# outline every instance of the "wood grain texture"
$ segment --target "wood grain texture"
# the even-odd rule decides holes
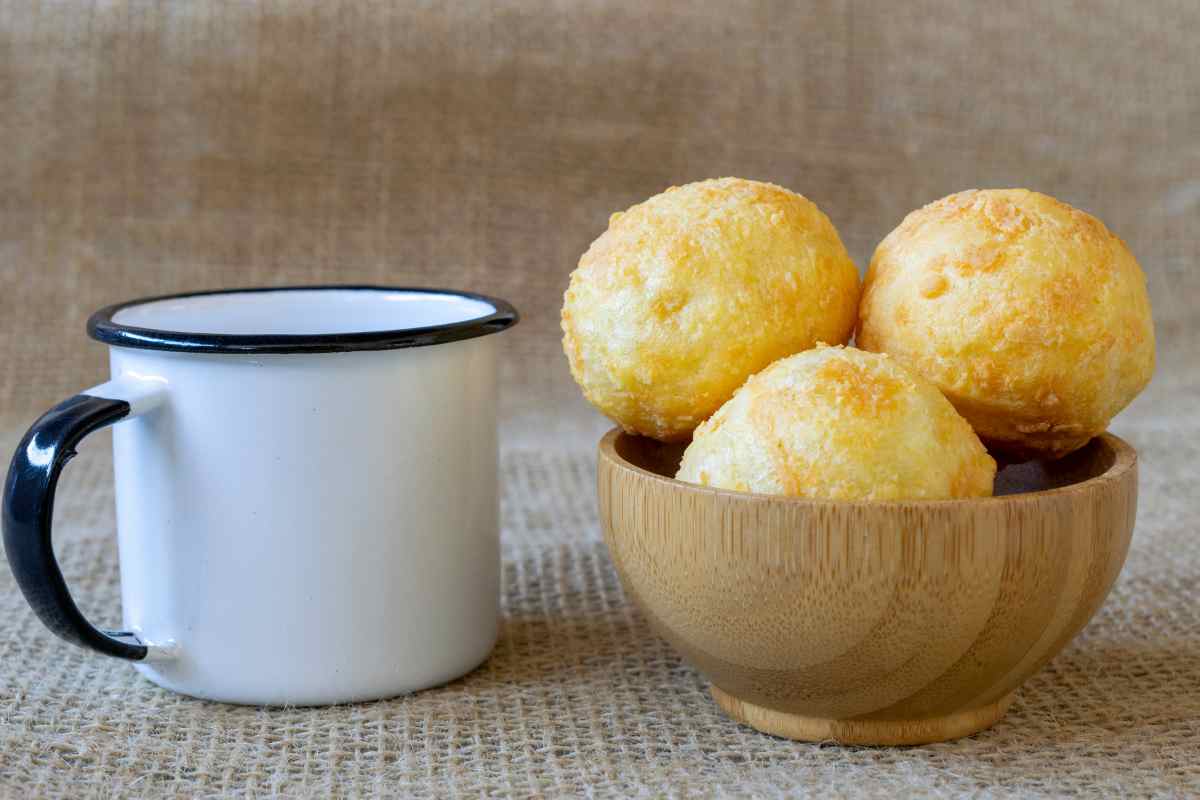
[[[1131,446],[1108,433],[1059,462],[1010,466],[997,477],[997,497],[963,500],[896,502],[832,502],[739,493],[686,484],[672,479],[682,448],[612,431],[599,445],[598,493],[603,531],[624,587],[652,625],[714,684],[714,697],[730,715],[763,731],[794,738],[864,744],[914,744],[955,738],[984,729],[1001,717],[1016,689],[1078,634],[1102,603],[1125,561],[1136,514],[1137,458]]]

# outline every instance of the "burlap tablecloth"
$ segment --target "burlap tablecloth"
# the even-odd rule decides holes
[[[1200,473],[1200,234],[1199,6],[1191,2],[1013,3],[990,9],[955,3],[735,3],[708,7],[622,2],[431,7],[385,3],[0,2],[0,444],[7,453],[30,420],[54,402],[105,377],[104,349],[83,338],[82,321],[93,308],[129,296],[224,285],[336,282],[441,284],[497,293],[521,307],[525,321],[505,337],[503,448],[504,624],[497,652],[482,669],[450,686],[391,701],[332,709],[266,710],[210,704],[176,696],[144,682],[127,665],[82,652],[45,633],[0,567],[0,796],[323,795],[521,796],[608,795],[877,796],[1200,795],[1200,510],[1195,485]],[[908,209],[965,186],[1030,185],[1094,211],[1130,243],[1149,275],[1161,350],[1154,384],[1113,426],[1141,451],[1143,480],[1137,528],[1128,563],[1110,599],[1083,634],[1020,692],[1012,712],[992,730],[955,743],[901,750],[793,744],[729,722],[708,699],[703,680],[655,638],[622,594],[599,536],[594,501],[593,445],[606,426],[577,396],[557,347],[557,310],[568,271],[611,212],[675,182],[723,174],[771,179],[806,193],[831,214],[859,265]],[[116,624],[119,602],[107,436],[96,436],[67,471],[58,511],[58,545],[70,583],[92,618]]]

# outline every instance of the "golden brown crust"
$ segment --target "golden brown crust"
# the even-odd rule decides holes
[[[562,313],[563,345],[572,373],[588,400],[626,430],[665,440],[684,440],[752,374],[778,358],[813,346],[818,341],[847,342],[857,313],[859,283],[857,271],[829,219],[808,199],[775,185],[726,177],[672,188],[611,218],[609,227],[583,255],[566,291]]]
[[[934,386],[887,356],[843,347],[821,347],[782,359],[748,380],[720,410],[696,430],[694,439],[685,452],[677,476],[681,480],[733,490],[835,499],[932,499],[991,495],[996,465],[968,424]]]
[[[1110,419],[1133,399],[1149,381],[1154,367],[1154,333],[1144,275],[1126,245],[1094,217],[1048,196],[1023,189],[968,191],[946,197],[909,214],[877,247],[864,284],[856,342],[863,349],[897,355],[937,384],[989,445],[1019,459],[1040,455],[1056,457],[1078,448],[1106,428]]]

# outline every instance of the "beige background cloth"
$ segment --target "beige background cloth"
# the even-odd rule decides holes
[[[196,702],[150,686],[124,664],[81,652],[44,632],[0,568],[0,795],[659,795],[978,796],[1200,794],[1200,510],[1194,485],[1200,474],[1200,269],[1200,6],[1193,2],[810,3],[494,2],[485,4],[36,2],[0,1],[0,443],[6,453],[37,413],[105,376],[104,349],[83,336],[86,314],[108,302],[155,293],[224,286],[332,282],[442,285],[495,293],[519,306],[525,321],[505,337],[503,445],[504,626],[499,648],[485,668],[448,687],[386,702],[330,709],[266,710]],[[607,424],[578,398],[558,346],[557,313],[569,271],[610,214],[674,183],[727,174],[771,180],[807,194],[831,216],[859,265],[908,210],[963,187],[1026,185],[1093,211],[1128,242],[1149,276],[1161,355],[1154,384],[1113,426],[1141,451],[1143,484],[1135,544],[1117,588],[1089,628],[1019,694],[1012,712],[992,730],[959,742],[903,750],[804,745],[757,734],[724,718],[706,696],[704,681],[652,635],[622,594],[598,534],[593,487],[593,445]],[[84,609],[102,623],[120,619],[107,436],[91,439],[63,481],[57,535],[65,569]]]

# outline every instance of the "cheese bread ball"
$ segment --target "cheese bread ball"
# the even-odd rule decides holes
[[[704,485],[741,491],[846,500],[930,499],[991,496],[996,466],[971,428],[934,385],[887,356],[843,347],[823,347],[783,358],[752,378],[698,430],[683,456],[676,478]]]
[[[1022,189],[967,191],[947,197],[911,213],[875,250],[864,288],[857,342],[860,348],[893,354],[936,383],[992,449],[1014,459],[1061,456],[1087,443],[1148,384],[1155,365],[1155,340],[1144,274],[1126,245],[1095,218],[1049,196]]]
[[[562,311],[563,345],[573,375],[589,401],[626,430],[666,441],[686,440],[695,427],[717,410],[748,377],[780,357],[812,347],[817,341],[846,342],[853,331],[859,293],[858,273],[830,220],[809,199],[777,186],[733,177],[674,187],[610,218],[608,230],[592,243],[572,275]]]

